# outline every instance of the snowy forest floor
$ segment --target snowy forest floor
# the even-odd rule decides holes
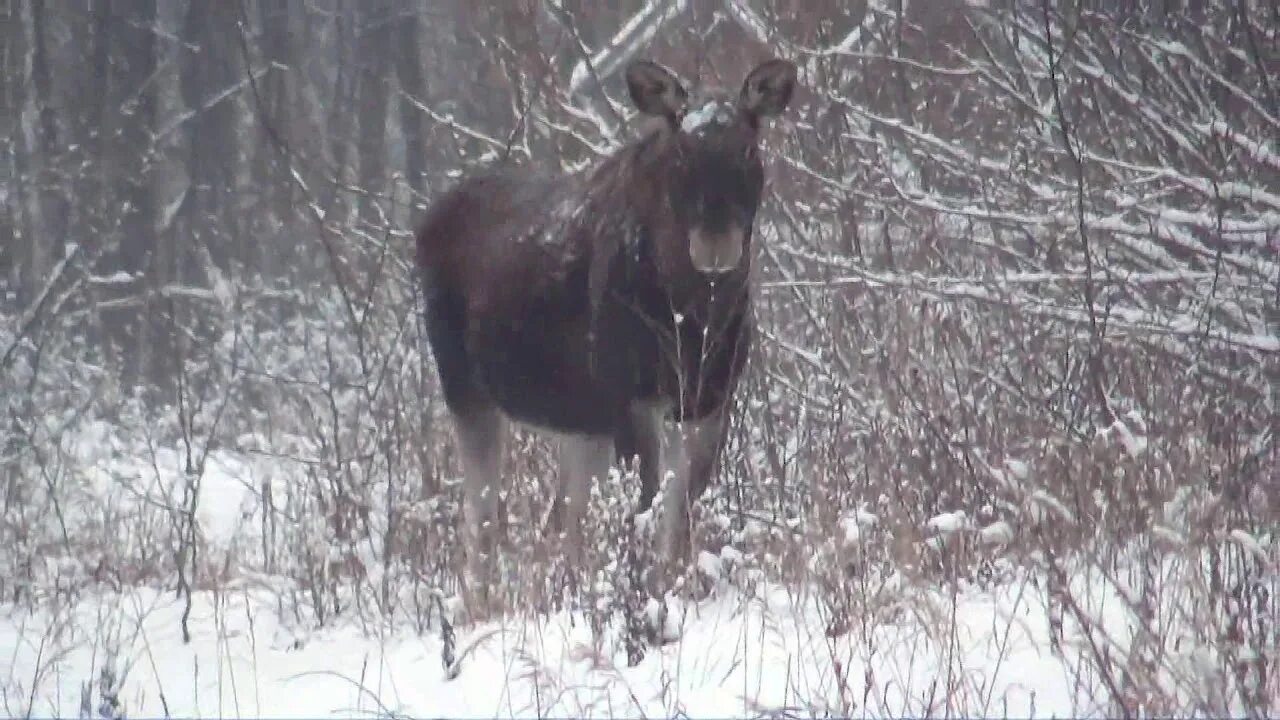
[[[910,614],[899,620],[830,637],[816,605],[777,585],[763,585],[750,595],[726,583],[701,602],[672,603],[670,618],[681,639],[652,651],[634,668],[612,638],[594,639],[587,620],[578,613],[514,617],[459,629],[460,675],[449,680],[442,662],[442,642],[438,634],[419,635],[403,627],[363,629],[352,622],[313,633],[281,621],[274,595],[242,586],[196,593],[190,618],[191,640],[184,644],[180,628],[184,602],[150,588],[84,597],[72,607],[32,614],[4,609],[0,646],[14,648],[6,684],[8,711],[22,713],[30,702],[34,716],[73,716],[88,708],[90,718],[103,707],[102,679],[107,677],[107,709],[120,706],[136,717],[324,717],[337,715],[485,717],[743,717],[767,715],[1052,717],[1108,715],[1097,680],[1079,676],[1079,659],[1050,650],[1048,616],[1025,581],[993,591],[926,592],[918,604],[945,622]]]
[[[0,503],[0,716],[524,715],[1280,717],[1280,114],[1275,83],[1280,23],[1258,3],[820,2],[631,0],[624,3],[16,2],[0,16]],[[543,526],[557,469],[549,445],[517,430],[505,460],[503,570],[493,614],[469,613],[458,597],[458,458],[425,336],[412,230],[444,189],[498,157],[551,171],[584,169],[639,133],[623,69],[633,58],[660,61],[698,90],[736,84],[766,56],[799,61],[801,83],[785,114],[758,136],[767,179],[751,235],[758,338],[738,391],[722,472],[696,509],[696,559],[666,603],[678,638],[628,667],[628,642],[648,609],[621,562],[651,539],[625,530],[638,493],[628,478],[606,478],[591,501],[582,561],[571,566]]]
[[[473,623],[457,617],[457,599],[442,593],[401,600],[400,607],[427,605],[425,615],[371,608],[381,577],[346,588],[347,610],[322,619],[298,597],[317,593],[286,571],[263,571],[263,482],[283,495],[297,470],[282,460],[223,449],[209,454],[201,477],[196,521],[201,568],[188,595],[140,567],[175,550],[159,546],[148,515],[185,492],[180,448],[128,449],[106,424],[88,423],[69,445],[83,492],[56,510],[83,553],[46,562],[47,586],[23,589],[24,601],[0,606],[0,710],[14,716],[160,717],[449,716],[475,717],[848,716],[862,717],[945,716],[1018,717],[1107,716],[1134,710],[1148,714],[1262,715],[1275,706],[1274,618],[1254,618],[1263,635],[1249,635],[1248,602],[1232,604],[1236,635],[1225,635],[1203,614],[1225,606],[1205,596],[1192,551],[1156,553],[1136,545],[1109,564],[1082,556],[1048,559],[1031,547],[1014,554],[1006,525],[975,528],[960,515],[931,519],[923,553],[972,566],[963,571],[929,572],[852,560],[858,544],[877,542],[875,513],[863,509],[842,520],[843,536],[788,557],[735,542],[702,554],[681,592],[667,596],[667,643],[628,668],[617,615],[590,612],[602,599],[584,596],[543,612],[514,601],[498,618]],[[1274,567],[1269,541],[1240,532],[1225,541],[1266,567]],[[1275,592],[1275,572],[1254,577],[1261,592]],[[798,557],[807,559],[807,573],[783,572]],[[430,619],[432,601],[452,624]]]

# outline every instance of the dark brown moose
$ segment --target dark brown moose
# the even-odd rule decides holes
[[[653,62],[637,61],[625,70],[630,97],[641,114],[658,119],[647,133],[591,169],[563,177],[507,167],[465,180],[434,203],[417,236],[417,258],[424,290],[427,331],[464,464],[468,554],[475,574],[491,549],[504,440],[511,420],[556,433],[560,438],[560,492],[554,513],[574,553],[592,478],[603,477],[615,460],[638,458],[642,508],[650,508],[664,476],[663,446],[683,459],[666,486],[660,534],[668,559],[686,559],[689,547],[689,506],[709,484],[726,436],[731,398],[745,362],[753,328],[749,279],[752,227],[765,181],[758,147],[762,120],[781,113],[791,100],[797,69],[790,62],[772,59],[751,71],[735,99],[720,92],[693,104],[677,77]],[[666,420],[678,421],[682,430],[669,436]]]

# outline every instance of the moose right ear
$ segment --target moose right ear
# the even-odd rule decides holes
[[[654,116],[664,117],[673,123],[678,122],[684,113],[688,94],[676,76],[658,64],[648,61],[635,61],[627,67],[625,74],[628,90],[633,103],[641,113]]]

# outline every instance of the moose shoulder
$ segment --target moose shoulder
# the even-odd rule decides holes
[[[417,235],[417,258],[425,295],[428,336],[463,457],[469,555],[476,562],[489,553],[504,439],[510,420],[553,431],[561,436],[561,488],[557,519],[568,534],[576,533],[591,479],[605,473],[614,460],[638,458],[642,508],[653,503],[662,476],[663,428],[666,419],[682,421],[681,448],[684,461],[664,499],[665,536],[674,557],[687,553],[689,503],[707,487],[724,441],[732,395],[745,361],[752,328],[749,285],[752,227],[763,188],[763,167],[757,150],[762,119],[781,113],[790,100],[797,73],[791,63],[774,59],[751,71],[736,98],[717,94],[692,103],[675,76],[652,62],[635,62],[625,71],[628,91],[639,112],[660,119],[651,131],[591,169],[575,175],[553,176],[522,169],[505,169],[468,179],[435,202]]]

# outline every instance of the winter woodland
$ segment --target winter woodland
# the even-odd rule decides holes
[[[358,0],[5,0],[0,6],[0,714],[15,716],[666,716],[1275,716],[1280,700],[1280,5],[1264,0],[513,0],[509,2]],[[458,600],[460,464],[421,321],[412,234],[430,201],[469,171],[503,161],[582,170],[640,132],[620,76],[631,59],[653,58],[696,86],[737,87],[747,69],[772,56],[795,61],[801,82],[790,108],[763,135],[768,190],[757,220],[753,279],[759,328],[717,482],[697,507],[694,562],[667,598],[641,598],[621,567],[637,484],[619,473],[593,488],[583,562],[567,568],[555,539],[538,531],[554,493],[556,465],[546,438],[522,431],[507,448],[498,613],[472,618]],[[636,623],[655,624],[668,642],[635,647]]]

